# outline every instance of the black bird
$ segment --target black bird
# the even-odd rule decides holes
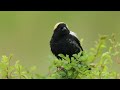
[[[79,40],[78,39],[78,38],[75,33],[69,30],[67,25],[63,22],[60,22],[56,24],[54,28],[54,31],[52,37],[50,41],[50,47],[53,54],[59,59],[60,59],[62,58],[57,55],[62,54],[66,56],[67,55],[69,55],[69,58],[71,58],[73,54],[77,54],[81,51],[83,51],[83,49],[81,45]]]

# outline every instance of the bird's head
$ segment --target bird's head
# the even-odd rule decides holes
[[[67,25],[63,22],[61,22],[57,23],[54,27],[54,34],[58,36],[63,36],[69,34],[70,32]]]

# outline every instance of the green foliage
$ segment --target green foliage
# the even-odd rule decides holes
[[[14,65],[11,65],[11,60],[13,55],[11,55],[8,57],[4,55],[3,55],[1,60],[0,63],[0,78],[3,79],[29,79],[33,78],[34,74],[33,75],[35,67],[32,67],[28,70],[23,66],[20,64],[19,65],[19,61],[18,59]]]
[[[50,65],[51,75],[50,73],[49,78],[60,79],[110,79],[119,78],[119,74],[116,72],[112,70],[113,60],[120,60],[118,54],[119,54],[119,50],[120,44],[118,41],[116,44],[115,35],[113,34],[111,39],[108,39],[108,36],[104,35],[105,36],[100,36],[98,41],[96,43],[95,41],[95,46],[89,50],[81,53],[84,53],[82,57],[80,52],[77,56],[77,54],[73,55],[73,58],[70,60],[67,56],[59,55],[64,59],[60,60],[57,60],[57,59],[53,61],[51,67]],[[111,42],[108,42],[109,41]]]
[[[48,75],[42,75],[38,73],[35,73],[36,67],[34,66],[28,69],[19,63],[19,60],[17,60],[14,64],[12,63],[11,62],[13,55],[11,55],[8,57],[4,55],[2,57],[0,61],[0,78],[3,79],[116,79],[120,78],[119,75],[120,74],[116,72],[112,69],[113,63],[114,61],[119,64],[120,63],[119,60],[120,60],[119,55],[120,43],[116,41],[115,36],[115,34],[114,34],[110,37],[106,36],[100,36],[98,41],[96,42],[95,43],[94,47],[89,50],[85,50],[84,52],[80,52],[79,54],[74,54],[72,58],[70,59],[68,55],[65,56],[61,54],[58,56],[62,57],[62,60],[57,60],[59,59],[52,60],[51,65],[50,64]]]

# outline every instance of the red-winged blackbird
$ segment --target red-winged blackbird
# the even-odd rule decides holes
[[[50,41],[50,45],[52,53],[59,59],[60,59],[62,58],[57,55],[62,54],[66,56],[67,55],[69,55],[70,59],[71,58],[73,54],[77,54],[81,51],[83,51],[83,49],[80,44],[80,42],[77,37],[75,33],[69,30],[67,25],[63,22],[59,22],[61,23],[57,23],[54,28],[54,32]]]

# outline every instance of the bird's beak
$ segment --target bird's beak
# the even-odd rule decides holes
[[[66,27],[63,27],[62,31],[63,29],[63,31],[67,29]]]

